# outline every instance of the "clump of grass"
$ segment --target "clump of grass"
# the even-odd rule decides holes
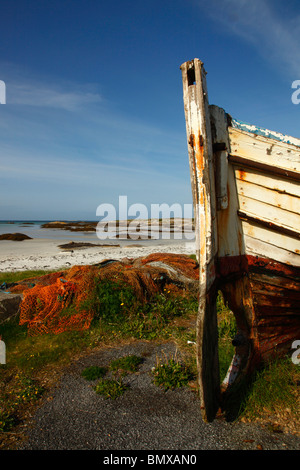
[[[122,382],[121,377],[123,376],[128,372],[132,373],[137,371],[139,366],[143,359],[141,357],[134,355],[128,355],[111,361],[108,368],[97,366],[90,366],[83,370],[82,375],[88,380],[94,380],[100,378],[95,388],[96,393],[104,396],[108,399],[115,399],[122,395],[128,387]],[[114,373],[115,377],[119,376],[119,379],[105,379],[104,376],[110,370]]]
[[[163,363],[159,359],[156,367],[152,371],[153,379],[153,383],[158,386],[163,388],[165,391],[169,390],[173,390],[180,387],[187,386],[189,382],[195,378],[194,374],[193,374],[188,366],[179,362],[176,358],[171,358]]]
[[[95,387],[95,392],[103,396],[107,399],[111,399],[114,400],[121,396],[125,391],[128,387],[121,381],[110,379],[100,379],[96,386]]]
[[[140,357],[136,355],[128,355],[130,356],[126,356],[113,360],[110,364],[110,369],[113,371],[118,372],[136,372],[143,359]]]
[[[82,371],[81,375],[87,380],[92,381],[98,379],[102,377],[106,374],[107,370],[105,367],[95,366],[89,366]]]

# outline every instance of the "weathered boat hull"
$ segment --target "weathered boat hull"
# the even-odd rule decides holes
[[[293,341],[300,338],[300,318],[299,314],[300,296],[300,269],[277,262],[273,260],[251,255],[227,259],[220,259],[220,287],[229,306],[235,315],[239,334],[237,338],[233,343],[236,347],[236,353],[234,359],[235,366],[234,371],[230,369],[222,385],[222,389],[226,390],[235,380],[239,373],[251,373],[261,364],[291,351]],[[233,276],[238,276],[234,281]]]
[[[228,390],[235,380],[252,371],[260,364],[274,357],[291,351],[293,341],[300,339],[300,184],[300,140],[236,121],[221,108],[209,105],[205,80],[205,72],[202,62],[196,59],[181,65],[183,83],[185,115],[193,197],[195,209],[197,255],[204,282],[200,283],[200,299],[206,298],[206,302],[199,303],[197,338],[197,351],[201,405],[204,418],[209,421],[214,418],[222,391]],[[221,290],[236,318],[238,334],[233,343],[236,347],[236,353],[222,386],[218,389],[217,328],[215,305],[217,290]]]

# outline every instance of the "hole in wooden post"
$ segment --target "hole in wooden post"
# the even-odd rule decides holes
[[[218,292],[217,303],[218,327],[219,362],[220,370],[220,378],[221,384],[225,378],[233,358],[235,351],[232,341],[236,334],[237,328],[235,316],[228,306],[225,300],[221,291]]]
[[[188,81],[188,86],[195,85],[195,80],[196,82],[195,75],[195,70],[193,66],[192,68],[188,69],[187,73]]]

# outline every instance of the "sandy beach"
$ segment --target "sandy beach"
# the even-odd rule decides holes
[[[85,229],[88,224],[78,223],[73,224],[69,228],[77,231],[65,230],[63,222],[52,222],[45,228],[39,225],[26,226],[26,224],[2,226],[2,232],[20,232],[31,238],[19,241],[0,239],[0,272],[31,270],[58,270],[62,268],[68,268],[75,265],[88,265],[95,264],[108,259],[136,258],[146,256],[152,253],[195,254],[195,244],[194,239],[190,240],[186,237],[180,235],[181,229],[181,220],[172,224],[173,231],[168,238],[164,238],[162,231],[169,227],[168,222],[159,228],[157,224],[157,239],[135,239],[134,235],[128,228],[128,237],[122,237],[124,229],[119,230],[120,238],[114,238],[100,239],[95,230],[89,231],[81,231],[83,225]],[[147,227],[147,221],[145,221],[144,231]],[[180,234],[174,236],[174,231]],[[60,224],[61,228],[56,227]]]
[[[30,240],[24,240],[20,242],[5,240],[0,241],[0,272],[31,270],[54,270],[64,268],[68,268],[75,265],[89,265],[98,263],[106,259],[136,258],[157,252],[165,253],[192,254],[195,252],[195,245],[193,241],[176,240],[148,240],[144,242],[134,241],[125,241],[103,242],[103,245],[110,243],[111,246],[96,246],[66,250],[59,248],[59,245],[73,241],[72,239],[68,240],[48,239],[34,239]],[[95,244],[101,242],[99,239]]]

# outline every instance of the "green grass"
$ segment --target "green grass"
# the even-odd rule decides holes
[[[87,380],[93,381],[94,380],[101,378],[106,374],[107,370],[107,368],[98,366],[89,366],[83,370],[81,375]]]
[[[103,396],[107,399],[111,399],[114,400],[121,396],[125,391],[128,387],[121,381],[110,379],[100,379],[96,386],[95,387],[95,392]]]
[[[300,419],[300,413],[299,404],[300,398],[299,394],[300,374],[300,370],[299,365],[293,364],[289,356],[279,359],[275,359],[254,375],[251,385],[241,407],[241,413],[246,419],[253,420],[260,416],[280,414],[283,410],[287,411]]]
[[[169,390],[189,381],[196,373],[195,346],[195,319],[198,308],[196,295],[188,294],[177,296],[166,290],[144,303],[138,301],[130,287],[121,282],[104,281],[98,284],[81,308],[91,307],[95,313],[95,317],[89,330],[81,332],[71,331],[57,335],[51,334],[36,336],[29,336],[26,326],[20,326],[16,317],[0,325],[0,334],[6,345],[7,365],[0,365],[0,431],[8,431],[23,417],[24,407],[34,403],[43,392],[43,378],[65,366],[77,355],[101,345],[119,345],[132,339],[153,340],[173,340],[184,353],[184,366],[174,358],[159,365],[154,375],[155,381],[162,387]],[[295,396],[300,379],[298,366],[287,360],[265,369],[258,373],[246,391],[239,415],[250,419],[281,408],[292,408],[296,417],[297,400]],[[218,302],[220,381],[222,381],[233,356],[234,350],[231,341],[236,331],[235,319],[219,295]],[[104,393],[106,397],[114,398],[125,392],[125,387],[120,379],[110,382],[94,370],[89,372],[92,381],[100,379],[96,386],[96,393]],[[118,360],[109,370],[121,376],[126,372],[134,372],[140,363],[140,358],[129,357]],[[19,273],[5,273],[0,275],[0,281],[9,283],[47,273],[48,271],[31,271]]]
[[[72,331],[62,333],[57,335],[53,334],[30,336],[26,326],[19,325],[19,319],[16,317],[0,325],[0,334],[6,345],[7,365],[0,365],[0,405],[1,427],[6,430],[21,417],[23,409],[19,400],[7,400],[7,396],[15,397],[15,389],[22,395],[22,387],[25,394],[28,387],[24,382],[16,384],[16,377],[24,375],[38,384],[42,382],[48,370],[55,371],[68,364],[76,354],[104,344],[119,344],[123,341],[127,341],[133,338],[144,339],[171,339],[175,329],[172,325],[174,318],[191,315],[194,311],[197,301],[192,295],[181,298],[173,298],[167,291],[144,303],[137,300],[132,289],[128,286],[120,282],[116,284],[110,281],[105,281],[97,284],[95,291],[91,292],[88,301],[89,307],[95,311],[95,318],[89,330],[80,332]],[[9,283],[45,274],[49,271],[30,271],[19,273],[5,273],[1,275],[2,282]],[[134,370],[137,366],[138,359],[129,358],[127,363],[118,365],[120,373],[121,368]],[[33,392],[32,401],[37,397]],[[84,309],[88,305],[84,304],[80,307]],[[116,389],[123,388],[119,385]]]
[[[141,357],[134,355],[128,355],[111,361],[108,367],[92,366],[85,368],[82,372],[82,376],[88,380],[93,380],[100,379],[94,389],[96,393],[101,395],[108,399],[115,399],[122,395],[128,388],[122,381],[122,377],[126,375],[126,373],[133,373],[137,371],[139,366],[143,360]],[[114,379],[107,378],[103,377],[110,371],[114,374]]]
[[[197,308],[197,300],[195,295],[179,297],[170,295],[166,291],[155,296],[144,303],[137,299],[132,288],[123,282],[116,282],[108,280],[104,280],[96,284],[96,287],[87,301],[82,304],[82,309],[92,309],[95,313],[93,324],[95,328],[102,329],[103,334],[109,334],[148,340],[160,338],[164,335],[167,338],[170,333],[169,325],[175,318],[194,313]]]
[[[113,360],[110,364],[110,370],[123,373],[130,372],[132,373],[137,371],[139,366],[143,360],[141,357],[134,355],[129,355]]]
[[[21,281],[27,279],[36,277],[48,274],[56,271],[52,270],[27,270],[29,271],[12,272],[8,272],[0,273],[0,284],[1,286],[3,282],[8,284]]]
[[[187,365],[181,363],[175,358],[171,358],[166,361],[162,363],[159,359],[157,366],[153,369],[152,373],[153,377],[153,383],[158,386],[163,388],[165,391],[169,390],[173,390],[180,387],[187,386],[189,382],[195,379],[194,375]]]

